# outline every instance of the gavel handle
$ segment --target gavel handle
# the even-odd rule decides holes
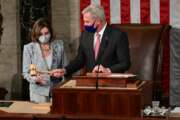
[[[51,74],[51,71],[38,71],[39,73],[46,74]]]

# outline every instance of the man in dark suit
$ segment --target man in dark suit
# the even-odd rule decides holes
[[[87,7],[82,11],[84,24],[85,31],[83,31],[80,37],[80,43],[77,56],[76,57],[73,61],[71,61],[69,65],[67,65],[64,69],[54,70],[52,75],[58,77],[64,75],[64,74],[69,75],[84,67],[85,66],[86,71],[88,72],[92,72],[113,73],[122,73],[129,69],[130,65],[130,62],[129,47],[127,35],[119,30],[120,29],[112,28],[111,26],[107,25],[106,19],[103,7],[98,5],[90,5]]]

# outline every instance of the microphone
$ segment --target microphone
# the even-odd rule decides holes
[[[96,75],[96,90],[98,90],[99,82],[99,71],[100,65],[98,65],[98,69]]]

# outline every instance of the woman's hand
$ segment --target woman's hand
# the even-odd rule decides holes
[[[43,76],[40,74],[37,75],[35,80],[36,84],[43,86],[43,85],[47,85],[48,81],[46,80],[44,80]]]

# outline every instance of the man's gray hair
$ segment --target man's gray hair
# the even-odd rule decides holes
[[[90,13],[91,13],[94,18],[100,18],[104,23],[106,20],[105,13],[104,12],[104,8],[102,6],[94,4],[90,4],[90,5],[83,9],[82,13],[84,16],[84,14],[89,12]]]

